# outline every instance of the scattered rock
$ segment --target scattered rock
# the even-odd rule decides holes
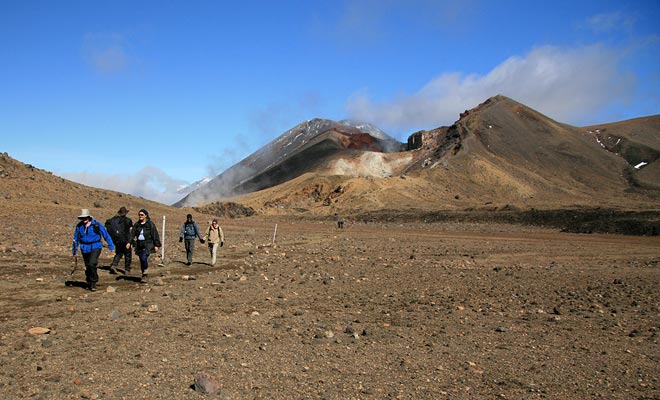
[[[33,327],[28,330],[28,333],[32,335],[36,335],[47,334],[51,332],[52,331],[48,328],[42,327]]]
[[[221,386],[217,379],[205,371],[201,371],[196,374],[194,378],[194,382],[193,387],[195,391],[205,394],[215,395],[220,394]]]
[[[98,394],[92,393],[88,390],[86,389],[82,389],[80,392],[80,397],[84,399],[87,399],[94,400],[99,398]]]

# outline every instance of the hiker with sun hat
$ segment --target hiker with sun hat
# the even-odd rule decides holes
[[[88,209],[82,209],[81,213],[78,217],[79,221],[75,228],[73,236],[72,255],[77,258],[78,248],[82,254],[86,269],[85,272],[88,289],[92,291],[96,291],[96,285],[99,279],[97,270],[98,260],[103,247],[102,238],[105,240],[110,250],[114,250],[115,247],[111,237],[105,227],[97,221],[93,219]]]

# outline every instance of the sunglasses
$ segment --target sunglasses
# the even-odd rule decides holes
[[[146,216],[146,214],[142,213],[137,214],[140,216]]]

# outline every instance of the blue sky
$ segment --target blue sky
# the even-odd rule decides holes
[[[659,114],[660,102],[660,1],[429,1],[425,0],[289,1],[154,1],[22,1],[4,1],[0,6],[0,151],[24,162],[86,184],[126,192],[169,203],[177,199],[172,193],[176,187],[223,171],[304,120],[317,117],[337,120],[349,118],[370,122],[401,141],[417,130],[449,125],[458,119],[458,114],[497,94],[504,94],[562,122],[580,126]]]

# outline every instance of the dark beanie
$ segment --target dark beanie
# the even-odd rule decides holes
[[[144,213],[147,218],[149,217],[149,213],[146,209],[142,209],[138,212],[143,213]]]

